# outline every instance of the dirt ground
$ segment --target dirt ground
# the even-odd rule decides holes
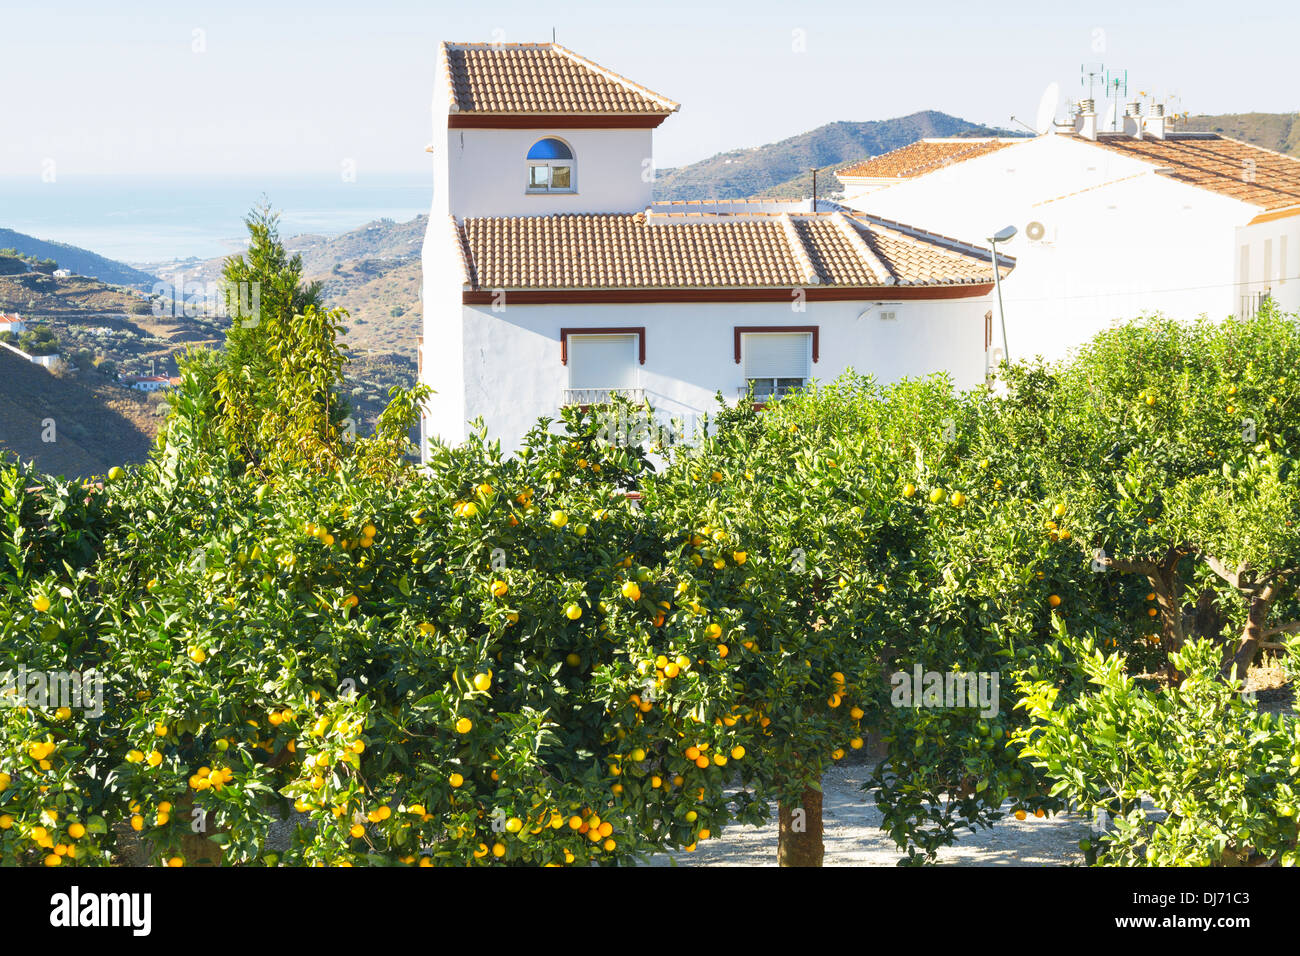
[[[1008,817],[992,829],[962,834],[955,845],[939,851],[938,864],[956,866],[1057,866],[1084,863],[1077,842],[1088,835],[1087,822],[1081,817],[1067,814],[1039,820],[1032,817],[1023,822]],[[825,866],[895,866],[903,855],[880,825],[881,815],[870,795],[860,789],[870,772],[866,765],[838,765],[823,776]],[[651,858],[650,866],[777,866],[777,824],[774,818],[761,828],[731,826],[718,838],[702,843],[694,853],[660,854]]]

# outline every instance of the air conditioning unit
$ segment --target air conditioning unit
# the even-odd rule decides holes
[[[1040,244],[1050,244],[1056,240],[1056,228],[1034,219],[1025,225],[1024,234],[1029,241]]]

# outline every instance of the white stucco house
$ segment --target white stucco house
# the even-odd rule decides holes
[[[138,391],[147,392],[154,392],[167,390],[179,384],[180,379],[161,375],[119,375],[119,381],[128,387]]]
[[[541,415],[555,417],[563,404],[594,405],[615,392],[649,400],[661,416],[689,419],[714,409],[716,392],[737,401],[751,385],[758,400],[814,379],[830,380],[849,367],[888,380],[947,369],[962,386],[982,381],[992,346],[993,266],[989,248],[906,224],[919,220],[813,208],[802,202],[758,201],[652,203],[654,130],[678,109],[678,104],[556,44],[443,44],[434,98],[434,201],[423,249],[423,332],[419,351],[420,379],[436,391],[422,416],[423,439],[463,440],[470,420],[482,416],[491,436],[513,449]],[[1010,275],[1015,260],[998,256],[1002,276]]]
[[[1122,131],[1100,131],[1093,102],[1084,99],[1071,119],[1043,135],[1020,139],[926,140],[838,171],[847,207],[878,216],[907,218],[953,236],[975,241],[1001,226],[1014,225],[1020,234],[1003,248],[1016,257],[1016,269],[1003,285],[1009,355],[1014,359],[1039,354],[1057,359],[1113,322],[1156,311],[1181,319],[1252,314],[1267,296],[1288,312],[1300,311],[1300,160],[1212,133],[1176,132],[1160,106],[1128,105]]]
[[[18,335],[26,331],[27,327],[25,322],[18,313],[6,313],[0,312],[0,333],[6,332]]]

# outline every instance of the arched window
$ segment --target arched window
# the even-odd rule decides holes
[[[548,137],[540,140],[532,146],[527,155],[528,176],[527,192],[576,192],[575,162],[572,151],[568,144],[554,137]]]

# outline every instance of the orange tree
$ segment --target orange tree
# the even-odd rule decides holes
[[[665,474],[646,481],[646,505],[680,528],[682,553],[721,581],[737,573],[731,548],[746,556],[743,601],[727,612],[737,636],[722,635],[729,647],[741,647],[733,665],[749,706],[769,721],[765,768],[780,804],[780,858],[785,864],[816,864],[821,858],[819,782],[823,768],[873,738],[884,755],[870,784],[888,829],[913,864],[929,860],[963,828],[990,825],[1007,812],[1044,814],[1062,807],[1042,770],[1020,756],[1010,738],[1028,719],[1013,707],[1016,679],[1050,677],[1076,693],[1084,680],[1055,637],[1060,622],[1101,636],[1100,640],[1146,653],[1128,627],[1143,608],[1134,589],[1082,562],[1064,511],[1047,497],[1038,451],[1025,451],[1009,440],[1034,423],[1031,405],[979,391],[957,395],[944,379],[904,382],[888,387],[850,376],[785,398],[756,415],[746,406],[720,414],[715,430],[696,447],[675,453]],[[985,691],[958,700],[940,690],[918,701],[898,692],[937,677],[945,689],[951,676]]]
[[[872,629],[873,597],[884,572],[873,558],[890,554],[872,547],[888,531],[887,516],[891,487],[865,443],[844,444],[833,426],[807,414],[813,405],[828,411],[836,401],[826,391],[787,398],[758,416],[746,408],[721,415],[714,433],[701,435],[697,446],[669,452],[669,468],[645,482],[645,506],[673,530],[674,562],[700,582],[685,596],[709,623],[706,631],[741,703],[739,713],[756,718],[763,752],[761,789],[779,802],[779,860],[782,865],[815,866],[823,859],[820,782],[823,765],[864,743],[859,723],[873,704],[876,687],[873,666],[880,633]],[[833,393],[847,406],[865,392],[846,386]]]
[[[1160,318],[1134,323],[1102,334],[1073,362],[1052,370],[1021,371],[1013,381],[1014,403],[1033,407],[1008,438],[1038,460],[1044,501],[1062,509],[1061,525],[1075,529],[1074,542],[1099,569],[1128,577],[1142,594],[1150,626],[1143,628],[1163,660],[1193,635],[1224,643],[1224,671],[1241,675],[1264,643],[1300,628],[1295,577],[1300,573],[1300,484],[1297,480],[1300,428],[1294,411],[1300,404],[1300,381],[1293,371],[1300,360],[1300,334],[1293,318],[1267,310],[1251,320],[1186,325]]]
[[[657,847],[692,847],[745,809],[723,792],[731,769],[746,767],[757,725],[727,706],[731,682],[710,632],[711,618],[696,612],[697,581],[664,566],[662,537],[622,491],[642,460],[628,451],[603,449],[577,425],[567,437],[537,429],[531,451],[509,460],[481,440],[438,452],[427,476],[408,472],[399,486],[373,482],[364,462],[347,456],[338,469],[231,481],[182,466],[173,478],[155,461],[110,488],[117,525],[91,581],[34,579],[24,595],[49,594],[50,606],[18,608],[5,646],[31,659],[30,635],[58,627],[48,653],[81,667],[97,661],[107,676],[103,717],[56,718],[33,709],[12,730],[9,859],[102,860],[116,848],[114,821],[141,829],[157,860],[247,862],[563,863],[622,860]],[[264,839],[272,821],[292,808],[305,816],[288,846],[270,849]],[[188,839],[197,824],[207,840]]]
[[[95,700],[65,703],[40,694],[0,714],[0,862],[99,865],[123,857],[129,832],[139,833],[151,862],[451,864],[621,862],[657,848],[692,848],[734,818],[757,820],[766,804],[751,792],[728,793],[733,773],[753,778],[764,718],[742,707],[718,632],[721,610],[738,604],[727,588],[684,560],[656,517],[627,500],[648,465],[640,451],[603,444],[594,423],[569,414],[559,432],[539,425],[522,455],[508,458],[479,434],[458,449],[439,448],[424,472],[407,465],[402,444],[421,396],[398,392],[373,436],[349,442],[330,411],[342,363],[334,343],[338,317],[308,306],[302,322],[270,317],[263,299],[264,345],[281,358],[245,390],[229,390],[244,377],[235,353],[189,355],[156,451],[144,466],[113,475],[103,495],[84,502],[81,489],[48,482],[38,498],[26,492],[31,475],[7,474],[6,566],[0,570],[0,672],[102,676]],[[296,812],[292,836],[269,844],[272,825]]]
[[[950,648],[987,634],[1005,662],[1001,685],[1033,688],[1026,705],[987,723],[995,743],[983,768],[964,760],[973,773],[955,792],[974,792],[952,820],[936,813],[948,767],[975,742],[942,712],[902,712],[888,762],[874,782],[896,836],[930,849],[947,840],[953,822],[992,823],[1007,796],[1019,813],[1060,809],[1065,802],[1130,820],[1130,840],[1103,860],[1129,859],[1151,832],[1140,827],[1134,794],[1147,786],[1164,801],[1202,776],[1178,778],[1179,756],[1166,749],[1178,734],[1205,731],[1195,711],[1208,697],[1163,702],[1151,673],[1163,669],[1177,681],[1181,674],[1178,654],[1189,634],[1217,640],[1225,670],[1248,663],[1265,639],[1294,629],[1296,487],[1292,463],[1293,424],[1283,411],[1294,404],[1287,371],[1297,357],[1295,325],[1267,313],[1251,322],[1183,326],[1160,319],[1135,323],[1101,335],[1073,362],[1008,368],[1006,395],[967,407],[981,413],[957,420],[956,482],[973,490],[961,519],[932,527],[924,539],[936,574],[921,612],[925,620],[950,620]],[[1144,727],[1155,719],[1169,719],[1172,732],[1152,737],[1150,761],[1115,745],[1115,722]],[[1280,806],[1290,795],[1265,768],[1273,750],[1265,747],[1259,776]],[[1027,713],[1050,726],[1039,743],[1026,749]],[[1193,825],[1208,825],[1220,804],[1198,804]],[[908,755],[908,723],[941,731],[915,735]],[[1092,661],[1094,652],[1108,655],[1104,677]],[[1221,636],[1228,627],[1240,632],[1235,642]],[[1236,827],[1224,816],[1218,822],[1235,835]],[[1214,760],[1198,764],[1212,778]],[[1084,635],[1083,642],[1060,638],[1065,633]],[[1276,834],[1261,839],[1275,849]]]
[[[923,508],[961,493],[963,508],[931,513],[923,541],[924,597],[913,609],[920,661],[996,663],[1005,704],[991,721],[941,708],[885,711],[890,755],[873,781],[895,839],[915,844],[928,857],[961,826],[993,823],[1009,798],[1017,814],[1054,812],[1071,794],[1043,765],[1019,753],[1027,716],[1011,692],[1018,682],[1051,683],[1062,704],[1088,692],[1089,673],[1074,644],[1059,640],[1058,629],[1088,637],[1099,651],[1119,654],[1125,672],[1134,678],[1168,666],[1189,630],[1217,634],[1235,610],[1237,627],[1255,627],[1256,639],[1293,629],[1283,618],[1263,624],[1262,609],[1286,610],[1294,565],[1295,483],[1291,476],[1292,425],[1283,414],[1255,415],[1243,441],[1241,409],[1290,407],[1286,370],[1296,356],[1294,325],[1267,315],[1248,324],[1182,326],[1161,320],[1134,323],[1101,335],[1070,363],[1021,365],[1006,370],[1006,393],[965,400],[952,418],[951,441],[932,459],[917,458],[917,495],[930,491]],[[1215,580],[1228,565],[1252,591],[1253,613]],[[1224,659],[1249,659],[1256,648],[1244,636]],[[1064,757],[1054,772],[1078,770]]]
[[[1025,792],[1046,788],[1006,750],[1004,715],[981,714],[964,706],[898,707],[894,674],[927,671],[993,674],[1029,665],[1029,650],[1048,632],[1047,594],[1038,569],[1048,560],[1047,543],[1026,532],[1013,490],[970,457],[984,418],[992,415],[988,395],[956,395],[945,378],[903,382],[888,387],[852,375],[787,397],[756,414],[748,405],[723,413],[697,446],[674,453],[669,469],[646,482],[646,504],[678,527],[680,553],[719,582],[744,575],[740,604],[722,610],[722,633],[746,707],[763,715],[767,757],[763,765],[780,805],[780,861],[790,865],[817,865],[822,859],[820,780],[824,767],[865,746],[870,731],[888,751],[874,785],[889,830],[914,861],[925,860],[961,826],[994,817],[1010,785],[997,774],[1015,775]],[[998,450],[999,464],[1013,460],[1007,449]]]
[[[726,789],[763,759],[762,716],[742,706],[720,633],[743,579],[721,583],[683,555],[650,512],[633,507],[625,492],[646,468],[641,453],[600,443],[594,424],[570,416],[561,435],[539,426],[523,454],[509,459],[479,436],[457,449],[438,448],[426,473],[399,467],[377,482],[371,445],[310,458],[327,466],[229,471],[226,448],[175,450],[171,444],[198,433],[185,423],[195,383],[186,380],[158,456],[107,487],[108,532],[88,575],[43,566],[13,576],[3,637],[7,662],[42,663],[48,669],[103,671],[102,714],[37,707],[6,712],[3,851],[8,862],[103,863],[120,853],[123,827],[142,833],[153,861],[251,863],[617,863],[656,848],[692,848],[734,818],[757,820],[765,805],[756,795]],[[303,815],[288,845],[268,847],[267,831],[292,809]]]
[[[892,450],[887,464],[893,483],[895,525],[909,529],[905,537],[885,543],[898,549],[885,581],[880,622],[886,627],[876,680],[887,689],[887,700],[871,718],[884,755],[869,783],[887,829],[906,854],[901,863],[927,863],[963,829],[991,825],[1007,813],[1042,816],[1061,808],[1044,773],[1020,755],[1010,740],[1028,719],[1016,706],[1015,685],[1024,675],[1056,681],[1071,695],[1083,684],[1055,636],[1060,621],[1114,643],[1125,640],[1125,599],[1112,580],[1094,573],[1080,558],[1059,508],[1046,498],[1036,451],[1011,440],[1033,412],[986,390],[920,392],[915,384],[891,389],[878,413],[887,425],[873,438]]]

